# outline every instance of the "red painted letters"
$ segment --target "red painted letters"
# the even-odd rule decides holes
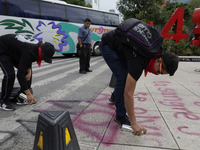
[[[167,23],[161,32],[161,36],[162,35],[164,39],[169,40],[176,40],[174,41],[178,42],[182,39],[186,39],[187,41],[188,37],[188,34],[183,34],[182,31],[183,27],[184,11],[184,7],[180,7],[176,9],[176,10]],[[168,33],[173,26],[175,24],[174,34],[168,34]]]
[[[195,38],[194,40],[191,40],[191,44],[195,45],[200,46],[200,8],[196,8],[193,14],[192,22],[195,23],[197,23],[195,28],[194,29],[193,34],[194,32]]]

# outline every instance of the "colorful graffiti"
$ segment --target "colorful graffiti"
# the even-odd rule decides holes
[[[91,28],[92,32],[95,32],[99,34],[105,33],[108,32],[113,30],[111,29],[105,29],[102,27],[98,27],[100,28]]]
[[[13,19],[7,19],[0,21],[0,26],[7,26],[3,29],[11,30],[15,30],[14,33],[19,34],[24,34],[28,36],[34,36],[32,37],[41,41],[43,41],[45,36],[43,31],[39,28],[43,27],[47,27],[48,24],[49,26],[50,24],[52,31],[53,29],[55,34],[56,33],[52,38],[53,38],[58,35],[62,35],[61,41],[60,39],[58,44],[56,41],[56,43],[59,47],[58,51],[62,51],[63,50],[63,46],[65,46],[67,45],[67,41],[65,40],[68,36],[64,33],[66,32],[61,31],[61,26],[55,24],[55,22],[49,22],[46,26],[46,24],[42,21],[38,21],[38,25],[35,27],[35,31],[33,26],[28,20],[24,19],[21,19],[21,22],[17,20]],[[38,32],[40,33],[37,33]]]
[[[31,31],[34,31],[34,29],[30,22],[25,19],[22,19],[22,22],[16,20],[10,19],[6,19],[1,21],[0,22],[0,26],[8,26],[4,28],[7,29],[14,29],[16,30],[15,33],[25,33],[30,36],[31,35],[32,35],[35,33]],[[25,26],[27,29],[27,26],[30,27],[30,30],[24,30]]]
[[[78,32],[79,26],[74,25],[69,23],[60,23],[57,25],[60,25],[62,29],[62,31],[65,31],[67,35],[71,35],[70,34],[70,32],[73,32],[78,34]],[[76,44],[72,37],[70,36],[68,36],[68,39],[67,40],[69,45],[69,49],[68,53],[73,53],[74,51],[75,48],[76,50]],[[101,37],[93,33],[92,34],[92,40],[96,41],[100,41]]]
[[[69,36],[65,34],[65,31],[61,31],[61,27],[62,28],[60,25],[56,25],[55,22],[51,21],[53,22],[49,22],[47,25],[51,25],[52,27],[52,29],[54,29],[58,28],[59,29],[55,32],[58,34],[53,35],[54,41],[59,47],[58,51],[62,51],[63,50],[63,46],[67,46],[68,43],[67,42],[65,39]],[[40,28],[42,25],[46,26],[46,24],[42,21],[39,21],[38,24],[39,25],[35,28],[39,31],[41,32],[37,34],[32,37],[41,41],[43,41],[43,37],[39,35],[41,35],[43,33],[40,29]],[[61,40],[55,36],[62,36]],[[59,42],[58,44],[56,40],[60,41]]]
[[[41,20],[37,21],[33,21],[26,19],[21,19],[21,21],[18,20],[20,19],[4,19],[0,21],[0,27],[3,26],[6,35],[7,31],[7,30],[14,32],[12,33],[20,34],[24,34],[32,37],[41,41],[53,42],[55,47],[58,53],[74,53],[76,52],[76,48],[78,29],[81,27],[77,25],[69,23],[61,22],[55,23],[57,22],[51,21],[47,21]],[[103,33],[111,31],[111,29],[106,29],[102,27],[97,28],[95,27],[91,27],[92,32],[92,41],[96,42],[100,40]],[[71,34],[75,34],[77,36],[71,36]],[[69,46],[68,47],[68,48],[65,47]]]

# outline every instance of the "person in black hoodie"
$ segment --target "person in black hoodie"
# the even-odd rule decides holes
[[[52,58],[55,52],[55,48],[52,44],[47,42],[43,43],[40,41],[27,36],[20,35],[14,34],[8,34],[6,35],[0,36],[0,66],[4,74],[4,76],[2,82],[2,86],[1,101],[0,108],[4,110],[15,110],[13,106],[10,104],[10,100],[9,98],[11,94],[14,85],[15,77],[15,72],[14,67],[17,68],[17,78],[21,88],[21,91],[26,94],[28,104],[35,104],[37,101],[33,96],[30,90],[32,75],[32,63],[36,61],[37,61],[39,68],[41,64],[42,59],[43,60],[48,63],[52,63]]]
[[[150,43],[150,39],[158,33],[160,33],[156,30],[152,30],[150,31],[151,27],[140,22],[136,24],[133,19],[128,20],[130,27],[127,24],[126,20],[121,23],[116,29],[102,35],[101,41],[99,44],[99,48],[104,59],[111,70],[113,74],[116,79],[114,91],[111,97],[110,101],[115,103],[116,111],[115,122],[122,126],[123,124],[131,126],[133,130],[133,134],[139,136],[146,133],[147,129],[140,124],[136,119],[135,110],[134,98],[134,94],[137,82],[144,71],[145,77],[149,71],[150,72],[156,75],[161,74],[168,74],[172,77],[176,71],[178,67],[178,56],[173,53],[165,51],[163,55],[159,55],[160,50],[162,54],[162,40],[160,40],[157,53],[159,57],[152,57],[149,52],[149,56],[146,56],[143,54],[149,50],[146,46],[142,52],[142,48],[135,42],[140,41],[143,45],[147,44],[137,37],[139,36],[142,37],[147,41],[149,47],[159,40],[154,41],[154,43]],[[129,28],[126,30],[121,30],[121,33],[118,29],[126,24]],[[129,30],[134,29],[130,31],[135,31],[135,33],[130,36],[130,32],[124,32]],[[131,37],[135,38],[135,41],[131,39]],[[134,44],[132,46],[128,44]]]

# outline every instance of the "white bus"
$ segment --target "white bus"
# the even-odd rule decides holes
[[[77,54],[76,46],[77,42],[78,30],[84,23],[85,18],[90,18],[92,22],[90,27],[92,30],[92,37],[93,55],[99,55],[98,43],[100,40],[103,33],[113,30],[119,23],[119,15],[114,13],[96,10],[90,8],[84,7],[68,4],[62,1],[58,1],[53,2],[48,0],[0,0],[0,36],[6,34],[13,33],[26,35],[31,36],[36,39],[42,40],[44,42],[48,42],[53,43],[57,51],[55,53],[64,55],[73,54]]]

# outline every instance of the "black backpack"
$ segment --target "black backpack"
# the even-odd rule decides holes
[[[152,26],[141,21],[133,18],[123,21],[115,30],[115,34],[117,41],[118,45],[119,43],[123,45],[124,44],[128,45],[131,49],[133,49],[136,54],[138,53],[141,55],[142,55],[147,58],[158,58],[162,56],[164,52],[162,46],[163,42],[163,38],[159,32],[153,27]],[[157,54],[160,50],[161,50],[161,53]],[[124,48],[119,48],[122,49]]]

